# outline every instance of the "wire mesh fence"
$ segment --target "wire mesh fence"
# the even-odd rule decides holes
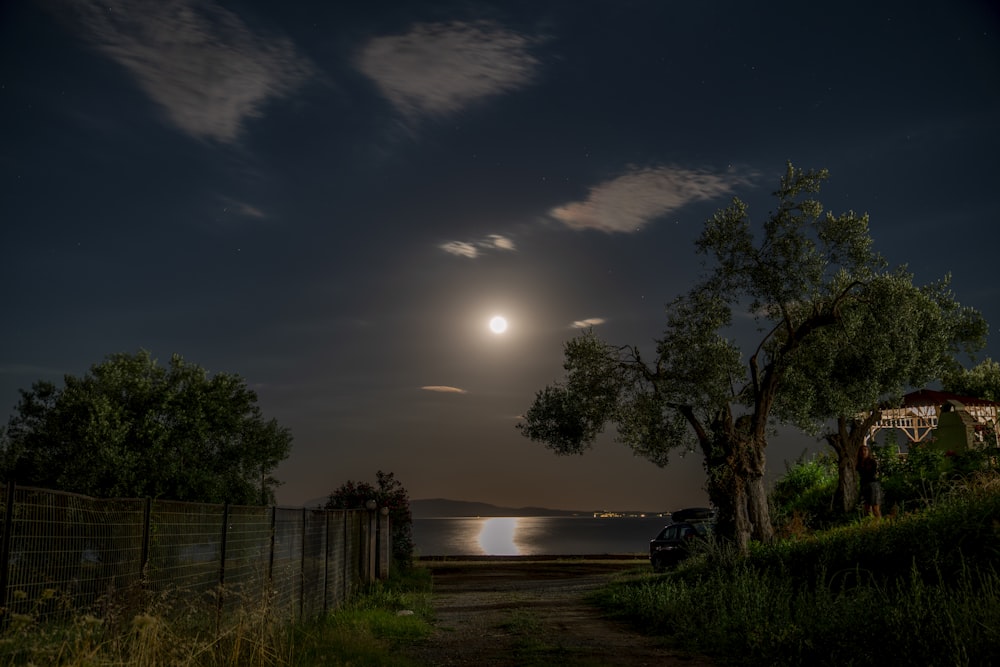
[[[143,610],[154,604],[213,612],[217,621],[247,605],[266,606],[270,612],[291,620],[314,616],[342,605],[365,583],[384,573],[385,567],[372,568],[371,563],[388,557],[389,551],[375,535],[388,533],[385,519],[370,511],[216,505],[144,499],[103,499],[12,485],[0,485],[3,533],[0,542],[0,623],[18,615],[38,621],[83,614],[101,617],[117,609]]]

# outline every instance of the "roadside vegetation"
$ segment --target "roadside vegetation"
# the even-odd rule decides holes
[[[722,664],[747,665],[992,665],[1000,651],[1000,473],[976,452],[970,460],[948,461],[928,450],[905,461],[896,457],[894,474],[886,478],[887,490],[894,498],[884,519],[856,515],[840,516],[828,511],[836,485],[836,463],[823,458],[797,464],[776,484],[772,496],[780,539],[769,545],[754,544],[746,554],[714,544],[666,575],[636,575],[602,590],[596,601],[609,613],[686,650],[711,656]]]
[[[62,623],[36,624],[30,615],[15,616],[0,634],[0,665],[49,665],[55,667],[155,666],[192,667],[312,667],[316,665],[366,667],[396,666],[407,667],[414,664],[395,654],[397,645],[425,636],[431,631],[430,573],[421,567],[393,572],[388,581],[378,582],[343,607],[319,619],[296,622],[276,615],[264,605],[245,609],[219,628],[212,613],[192,607],[179,614],[177,607],[163,603],[137,614],[113,609],[103,619],[88,615],[73,616]]]

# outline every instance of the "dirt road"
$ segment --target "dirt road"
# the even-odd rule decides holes
[[[428,666],[518,667],[556,665],[561,667],[608,666],[634,667],[642,665],[708,667],[713,663],[703,658],[682,655],[666,648],[654,638],[641,635],[618,623],[602,617],[600,610],[585,601],[585,597],[617,574],[642,567],[644,561],[628,560],[503,560],[499,561],[432,561],[423,563],[432,570],[435,628],[431,636],[406,650],[409,656]]]

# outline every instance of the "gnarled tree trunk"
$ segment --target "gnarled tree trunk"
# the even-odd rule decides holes
[[[834,499],[835,505],[840,512],[847,513],[853,511],[859,502],[860,492],[856,466],[859,451],[872,425],[880,419],[881,415],[880,411],[873,411],[862,421],[841,416],[837,419],[837,431],[826,435],[825,439],[837,454],[838,464],[838,483]]]
[[[751,466],[747,474],[747,503],[750,519],[752,523],[752,537],[765,544],[774,541],[774,530],[770,517],[768,500],[764,477],[765,463],[764,445],[757,442],[748,445],[747,457],[750,461]]]

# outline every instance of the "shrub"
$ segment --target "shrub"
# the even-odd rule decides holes
[[[786,465],[786,474],[776,482],[769,496],[772,518],[778,535],[784,537],[802,536],[812,530],[833,525],[844,519],[834,510],[833,499],[836,491],[838,476],[837,463],[833,455],[822,453],[808,460],[801,456],[794,464]]]

